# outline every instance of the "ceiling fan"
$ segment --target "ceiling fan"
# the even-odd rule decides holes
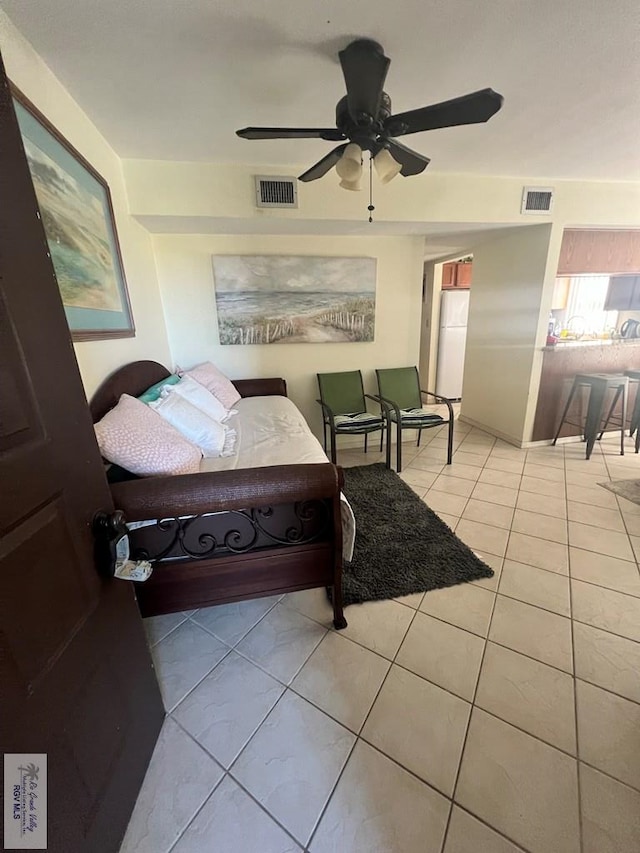
[[[359,38],[338,53],[348,93],[336,105],[336,128],[272,128],[248,127],[237,131],[237,135],[245,139],[314,138],[343,142],[298,178],[306,182],[323,177],[335,165],[343,188],[359,190],[362,171],[362,152],[368,150],[381,180],[385,184],[399,173],[405,177],[423,172],[431,160],[400,143],[395,137],[445,127],[486,122],[502,107],[503,97],[489,87],[454,99],[393,115],[390,98],[383,89],[390,61],[377,41]]]

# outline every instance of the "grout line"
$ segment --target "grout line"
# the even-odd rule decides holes
[[[211,629],[198,622],[196,618],[200,610],[208,610],[217,607],[222,607],[226,606],[224,603],[219,605],[212,605],[211,608],[199,608],[193,615],[188,617],[188,619],[211,635],[216,639],[235,650],[236,646],[261,622],[266,618],[283,599],[285,595],[279,595],[277,600],[257,619],[240,638],[231,643],[218,635]],[[241,604],[244,602],[228,602],[231,604]],[[256,601],[261,599],[252,599]]]
[[[454,781],[451,798],[452,804],[447,820],[441,850],[444,851],[450,826],[451,818],[460,776],[468,739],[472,716],[476,705],[476,699],[488,643],[488,636],[490,631],[498,595],[496,594],[492,603],[491,612],[487,629],[487,636],[485,639],[472,698],[470,705],[470,709],[459,759]]]
[[[287,828],[270,812],[266,808],[250,791],[229,772],[226,773],[229,777],[268,817],[272,821],[284,831],[288,837],[290,837],[301,850],[306,850],[306,846],[297,840]],[[242,853],[242,851],[238,851],[238,853]]]
[[[227,775],[225,771],[221,777],[206,797],[203,802],[193,815],[167,850],[167,853],[174,851],[192,824],[205,807],[218,788],[224,780]]]
[[[487,828],[493,833],[506,840],[516,849],[516,853],[528,853],[527,849],[523,847],[501,831],[492,826],[482,817],[469,810],[469,808],[462,805],[456,801],[452,801],[452,813],[454,806],[469,815]],[[484,853],[484,851],[477,850],[473,853]],[[448,826],[447,828],[447,835],[448,833]]]
[[[228,772],[232,779],[238,783],[261,807],[268,815],[284,828],[275,818],[250,792],[233,774],[234,765],[238,760],[276,707],[290,691],[295,697],[309,705],[320,713],[330,716],[322,709],[306,698],[287,686],[273,707],[235,758]],[[358,739],[357,735],[342,723],[331,717],[341,728],[354,737],[354,742],[349,750],[335,782],[328,794],[320,815],[324,814],[338,782],[347,765]],[[312,827],[309,837],[306,842],[298,841],[289,830],[285,830],[297,843],[305,849],[308,847],[320,821],[318,816]]]
[[[419,610],[416,609],[399,644],[389,667],[377,691],[361,726],[359,732],[363,732],[367,722],[395,662],[398,654],[407,637]],[[360,733],[358,733],[352,750],[335,783],[332,789],[325,805],[320,814],[307,844],[309,846],[334,795],[343,773],[359,740],[361,740]],[[408,769],[403,767],[396,762],[406,772],[412,773]]]
[[[493,599],[489,621],[487,628],[487,635],[485,639],[473,693],[470,705],[470,711],[466,726],[453,786],[451,799],[452,803],[447,819],[441,847],[441,853],[444,849],[446,844],[452,816],[454,803],[465,753],[473,713],[479,684],[481,676],[488,643],[488,638],[490,631],[497,600],[497,590],[500,584],[501,573],[496,586],[496,593]],[[505,547],[505,555],[506,553],[511,531],[509,530]],[[485,470],[486,464],[486,459],[481,472]],[[468,501],[463,511],[467,509]],[[495,445],[495,440],[492,446],[492,449]],[[522,473],[520,476],[520,483],[522,478]],[[504,556],[503,558],[502,567],[504,564]]]
[[[579,767],[580,753],[580,738],[578,720],[578,711],[576,665],[575,638],[573,612],[573,597],[571,567],[571,550],[569,547],[568,551],[567,564],[569,579],[570,630],[571,634],[572,680],[574,703],[574,720],[576,744],[576,763],[575,767],[578,808],[579,843],[580,851],[584,851],[583,803],[582,799]],[[569,514],[569,506],[568,489],[566,489],[566,504],[567,518]],[[565,473],[566,471],[566,456],[565,458]]]

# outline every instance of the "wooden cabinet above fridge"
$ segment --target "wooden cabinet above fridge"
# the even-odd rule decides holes
[[[451,262],[443,264],[442,289],[468,289],[471,285],[473,262]]]

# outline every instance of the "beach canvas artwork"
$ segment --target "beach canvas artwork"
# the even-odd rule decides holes
[[[376,260],[372,258],[319,257],[303,256],[213,256],[213,264],[220,343],[228,345],[292,343],[370,342],[374,340],[375,322]]]
[[[108,186],[96,171],[20,93],[14,90],[14,104],[50,255],[68,322],[74,340],[88,340],[131,336],[135,334]]]
[[[105,310],[121,310],[122,302],[112,258],[102,203],[30,140],[24,139],[24,145],[51,255],[64,304],[71,307]]]

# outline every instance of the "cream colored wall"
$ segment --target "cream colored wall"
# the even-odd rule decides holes
[[[9,78],[36,106],[74,147],[88,160],[107,182],[110,188],[136,329],[136,337],[109,341],[84,342],[74,345],[86,392],[89,397],[102,379],[119,365],[137,359],[147,358],[169,363],[170,356],[150,237],[146,230],[129,214],[121,161],[90,120],[33,49],[13,26],[0,9],[0,48]]]
[[[527,225],[550,222],[566,227],[572,226],[640,227],[640,183],[584,182],[529,178],[502,178],[469,175],[441,174],[428,170],[421,175],[407,179],[399,178],[384,186],[374,182],[375,220],[400,223],[461,222],[494,224],[519,223]],[[148,217],[152,229],[192,233],[222,233],[218,220],[238,221],[237,234],[245,227],[243,220],[254,218],[256,231],[268,220],[277,220],[280,227],[295,227],[302,221],[318,223],[324,220],[366,225],[366,193],[350,193],[340,189],[332,173],[322,180],[298,184],[299,206],[297,210],[255,209],[253,174],[298,175],[300,166],[270,168],[235,164],[228,165],[132,160],[123,162],[132,214]],[[553,185],[556,191],[553,212],[548,217],[519,214],[523,185]],[[335,233],[347,233],[345,226]]]
[[[430,267],[428,300],[423,311],[423,320],[421,336],[421,350],[423,354],[424,364],[421,362],[421,376],[424,387],[435,393],[439,336],[439,321],[442,286],[443,263],[430,263]]]
[[[470,292],[470,303],[461,416],[518,445],[528,439],[532,384],[537,368],[536,362],[541,313],[544,309],[547,287],[546,275],[550,250],[551,225],[539,225],[515,231],[474,248],[473,283]]]
[[[214,362],[232,378],[281,376],[286,379],[290,396],[299,407],[318,436],[322,433],[315,373],[362,369],[366,390],[373,391],[375,387],[374,368],[417,364],[419,353],[419,321],[421,305],[423,239],[419,238],[302,237],[241,235],[237,236],[155,236],[154,243],[158,273],[173,358],[180,366],[187,367],[206,359]],[[239,346],[220,346],[218,338],[212,259],[213,254],[265,254],[358,257],[375,257],[377,261],[377,283],[375,339],[372,343],[282,344]]]

